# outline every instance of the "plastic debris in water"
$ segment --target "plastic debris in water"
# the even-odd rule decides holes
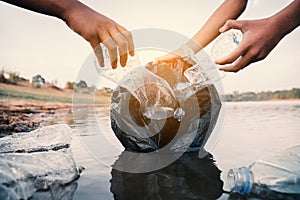
[[[228,183],[230,188],[232,192],[243,194],[252,194],[257,195],[264,198],[277,199],[300,199],[300,145],[298,145],[293,147],[289,148],[275,154],[272,154],[262,158],[262,159],[255,162],[248,167],[243,167],[235,169],[231,169],[228,173]],[[283,196],[282,194],[286,194],[288,196]]]
[[[19,133],[1,138],[0,139],[0,199],[29,199],[36,191],[50,189],[53,193],[53,188],[59,189],[58,186],[62,186],[78,178],[79,174],[70,150],[70,146],[72,131],[68,125],[64,124],[59,124],[37,129],[28,133]]]

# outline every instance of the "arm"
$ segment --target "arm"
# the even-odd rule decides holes
[[[224,24],[228,19],[235,19],[240,16],[240,15],[245,9],[247,4],[247,0],[225,0],[216,10],[202,27],[192,38],[191,40],[187,42],[184,46],[187,46],[192,49],[195,54],[198,52],[208,44],[220,34],[219,30]],[[155,63],[158,63],[163,61],[172,59],[182,55],[184,51],[183,47],[178,49],[173,52],[158,58],[156,58]]]
[[[240,21],[230,20],[226,22],[224,26],[220,30],[220,32],[224,32],[232,28],[241,30],[243,33],[243,38],[241,42],[235,50],[231,54],[224,58],[217,60],[216,63],[221,65],[226,64],[232,63],[240,57],[236,64],[230,67],[219,68],[222,70],[232,72],[236,72],[244,68],[250,64],[261,60],[265,58],[279,42],[283,37],[298,27],[300,23],[300,19],[299,15],[300,11],[300,0],[294,0],[293,2],[276,14],[270,17],[265,19]]]
[[[190,46],[196,54],[202,48],[203,48],[208,44],[220,34],[219,30],[224,24],[227,20],[231,19],[235,19],[239,17],[245,9],[247,4],[247,0],[227,0],[223,2],[211,16],[198,32],[192,37],[192,41],[188,42],[188,46]]]
[[[94,49],[100,65],[104,66],[102,51],[99,45],[102,42],[108,49],[112,66],[112,67],[116,69],[118,60],[117,53],[118,49],[120,56],[120,64],[125,67],[128,53],[134,56],[134,46],[131,33],[121,26],[112,20],[97,12],[80,2],[76,0],[8,0],[4,0],[5,2],[27,9],[44,14],[56,17],[66,22],[67,25],[74,31],[87,40]]]

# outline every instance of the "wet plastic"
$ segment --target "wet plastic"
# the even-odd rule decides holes
[[[264,157],[264,158],[255,162],[248,167],[243,167],[236,169],[231,169],[228,173],[228,183],[230,187],[232,192],[236,192],[242,194],[247,194],[252,193],[260,196],[264,194],[268,191],[273,191],[278,193],[298,195],[296,196],[300,198],[300,145],[292,147],[284,150],[284,151]]]
[[[72,131],[68,125],[62,124],[58,125],[54,125],[38,129],[28,133],[19,133],[9,136],[0,139],[0,183],[1,199],[29,199],[37,190],[46,190],[52,187],[60,188],[57,186],[67,184],[79,177],[78,171],[69,148],[71,140]]]
[[[132,69],[118,82],[118,86],[114,89],[111,104],[111,120],[112,128],[118,138],[126,149],[131,151],[144,152],[155,151],[169,144],[171,150],[178,151],[197,151],[204,145],[212,130],[208,126],[214,126],[221,106],[221,102],[217,92],[213,84],[217,79],[209,73],[216,67],[209,65],[208,61],[198,61],[195,57],[190,49],[187,49],[187,57],[180,57],[158,63],[149,63],[144,66],[139,66]]]

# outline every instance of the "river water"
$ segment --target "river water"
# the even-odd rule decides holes
[[[195,158],[195,154],[186,154],[177,161],[164,169],[154,173],[140,174],[133,174],[120,172],[112,169],[111,165],[117,160],[118,156],[122,153],[123,149],[115,137],[110,127],[109,112],[109,107],[101,107],[96,109],[96,115],[84,111],[76,115],[74,120],[76,125],[70,120],[72,116],[61,118],[59,122],[67,121],[73,128],[77,136],[74,137],[72,147],[74,156],[78,165],[82,165],[86,168],[77,182],[77,189],[74,194],[73,199],[139,199],[143,197],[146,199],[164,199],[168,198],[179,199],[228,199],[229,195],[225,192],[222,192],[222,181],[226,182],[226,174],[229,169],[234,167],[247,166],[264,155],[300,143],[300,101],[268,101],[266,102],[228,102],[223,104],[224,116],[221,120],[217,131],[221,134],[215,146],[208,151],[211,155],[202,160]],[[226,184],[224,184],[224,190],[226,190]],[[221,176],[218,170],[221,170]]]

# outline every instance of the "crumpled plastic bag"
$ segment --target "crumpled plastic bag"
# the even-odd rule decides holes
[[[221,106],[221,102],[216,89],[211,81],[211,77],[207,75],[208,70],[202,70],[206,67],[191,55],[188,60],[180,57],[170,60],[158,63],[148,63],[146,66],[138,67],[130,71],[119,81],[118,85],[113,92],[111,102],[111,127],[115,134],[126,150],[136,152],[151,152],[165,147],[175,152],[198,151],[204,146],[216,123]]]
[[[64,124],[60,124],[37,129],[28,133],[19,133],[1,138],[0,139],[0,194],[1,199],[29,199],[37,190],[46,190],[51,189],[52,193],[54,188],[59,188],[59,186],[63,186],[78,178],[79,174],[75,163],[69,148],[70,146],[72,131],[68,125]]]

